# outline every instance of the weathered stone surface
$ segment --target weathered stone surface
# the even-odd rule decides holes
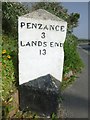
[[[41,77],[32,81],[30,81],[21,85],[20,88],[20,102],[21,110],[27,111],[25,110],[31,110],[36,112],[42,115],[49,115],[54,112],[55,113],[57,113],[58,106],[60,93],[60,82],[57,80],[51,79],[53,78],[49,75],[48,75]]]
[[[32,18],[37,19],[40,20],[38,19],[43,20],[51,20],[60,21],[64,21],[64,20],[58,17],[43,9],[39,9],[37,10],[27,14],[23,15],[23,17],[28,18]]]

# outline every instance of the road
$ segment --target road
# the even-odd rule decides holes
[[[80,44],[78,47],[83,49],[84,51],[89,53],[90,55],[90,45],[86,44]]]
[[[78,47],[78,51],[80,55],[80,56],[83,61],[85,65],[84,69],[83,69],[81,74],[79,75],[78,76],[77,80],[75,80],[75,81],[72,85],[65,89],[65,91],[63,93],[63,105],[66,119],[67,118],[88,118],[88,55],[90,58],[90,53],[89,55],[90,50],[90,46],[87,46],[87,44],[85,48],[85,45],[81,45]]]

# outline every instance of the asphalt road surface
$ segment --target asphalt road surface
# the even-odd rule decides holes
[[[63,101],[63,105],[65,114],[65,118],[88,118],[88,56],[90,57],[89,51],[90,53],[90,46],[86,45],[86,48],[85,45],[80,45],[78,48],[78,53],[79,51],[80,56],[83,61],[85,65],[84,69],[83,69],[81,74],[79,75],[78,76],[77,80],[70,86],[64,90],[63,95],[64,100]]]
[[[87,52],[89,52],[90,54],[90,45],[86,44],[80,44],[79,47],[80,47]]]

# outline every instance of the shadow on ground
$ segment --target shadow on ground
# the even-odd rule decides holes
[[[62,96],[64,100],[65,102],[66,100],[65,105],[66,103],[68,107],[73,108],[73,107],[77,109],[78,108],[79,109],[88,110],[88,99],[83,98],[79,96],[77,96],[67,93],[66,95],[66,93],[63,95]]]
[[[89,102],[88,98],[81,97],[84,95],[79,95],[78,97],[78,94],[71,91],[66,91],[62,93],[63,100],[63,104],[62,102],[65,111],[67,115],[66,114],[67,118],[79,118],[77,117],[82,118],[87,118],[88,116],[88,100]]]

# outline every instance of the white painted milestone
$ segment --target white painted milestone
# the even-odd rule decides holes
[[[62,81],[63,68],[64,60],[64,53],[63,46],[65,41],[66,35],[67,26],[67,22],[64,21],[60,19],[61,20],[55,20],[39,18],[43,16],[41,14],[41,16],[36,18],[34,17],[29,17],[29,15],[27,15],[19,17],[18,28],[19,38],[18,42],[19,52],[19,83],[20,85],[24,83],[28,82],[37,78],[45,75],[50,74],[57,79],[57,80]],[[47,16],[48,14],[53,15],[48,12],[44,14]],[[37,11],[40,12],[40,11],[41,10]],[[46,12],[45,10],[44,12]]]

